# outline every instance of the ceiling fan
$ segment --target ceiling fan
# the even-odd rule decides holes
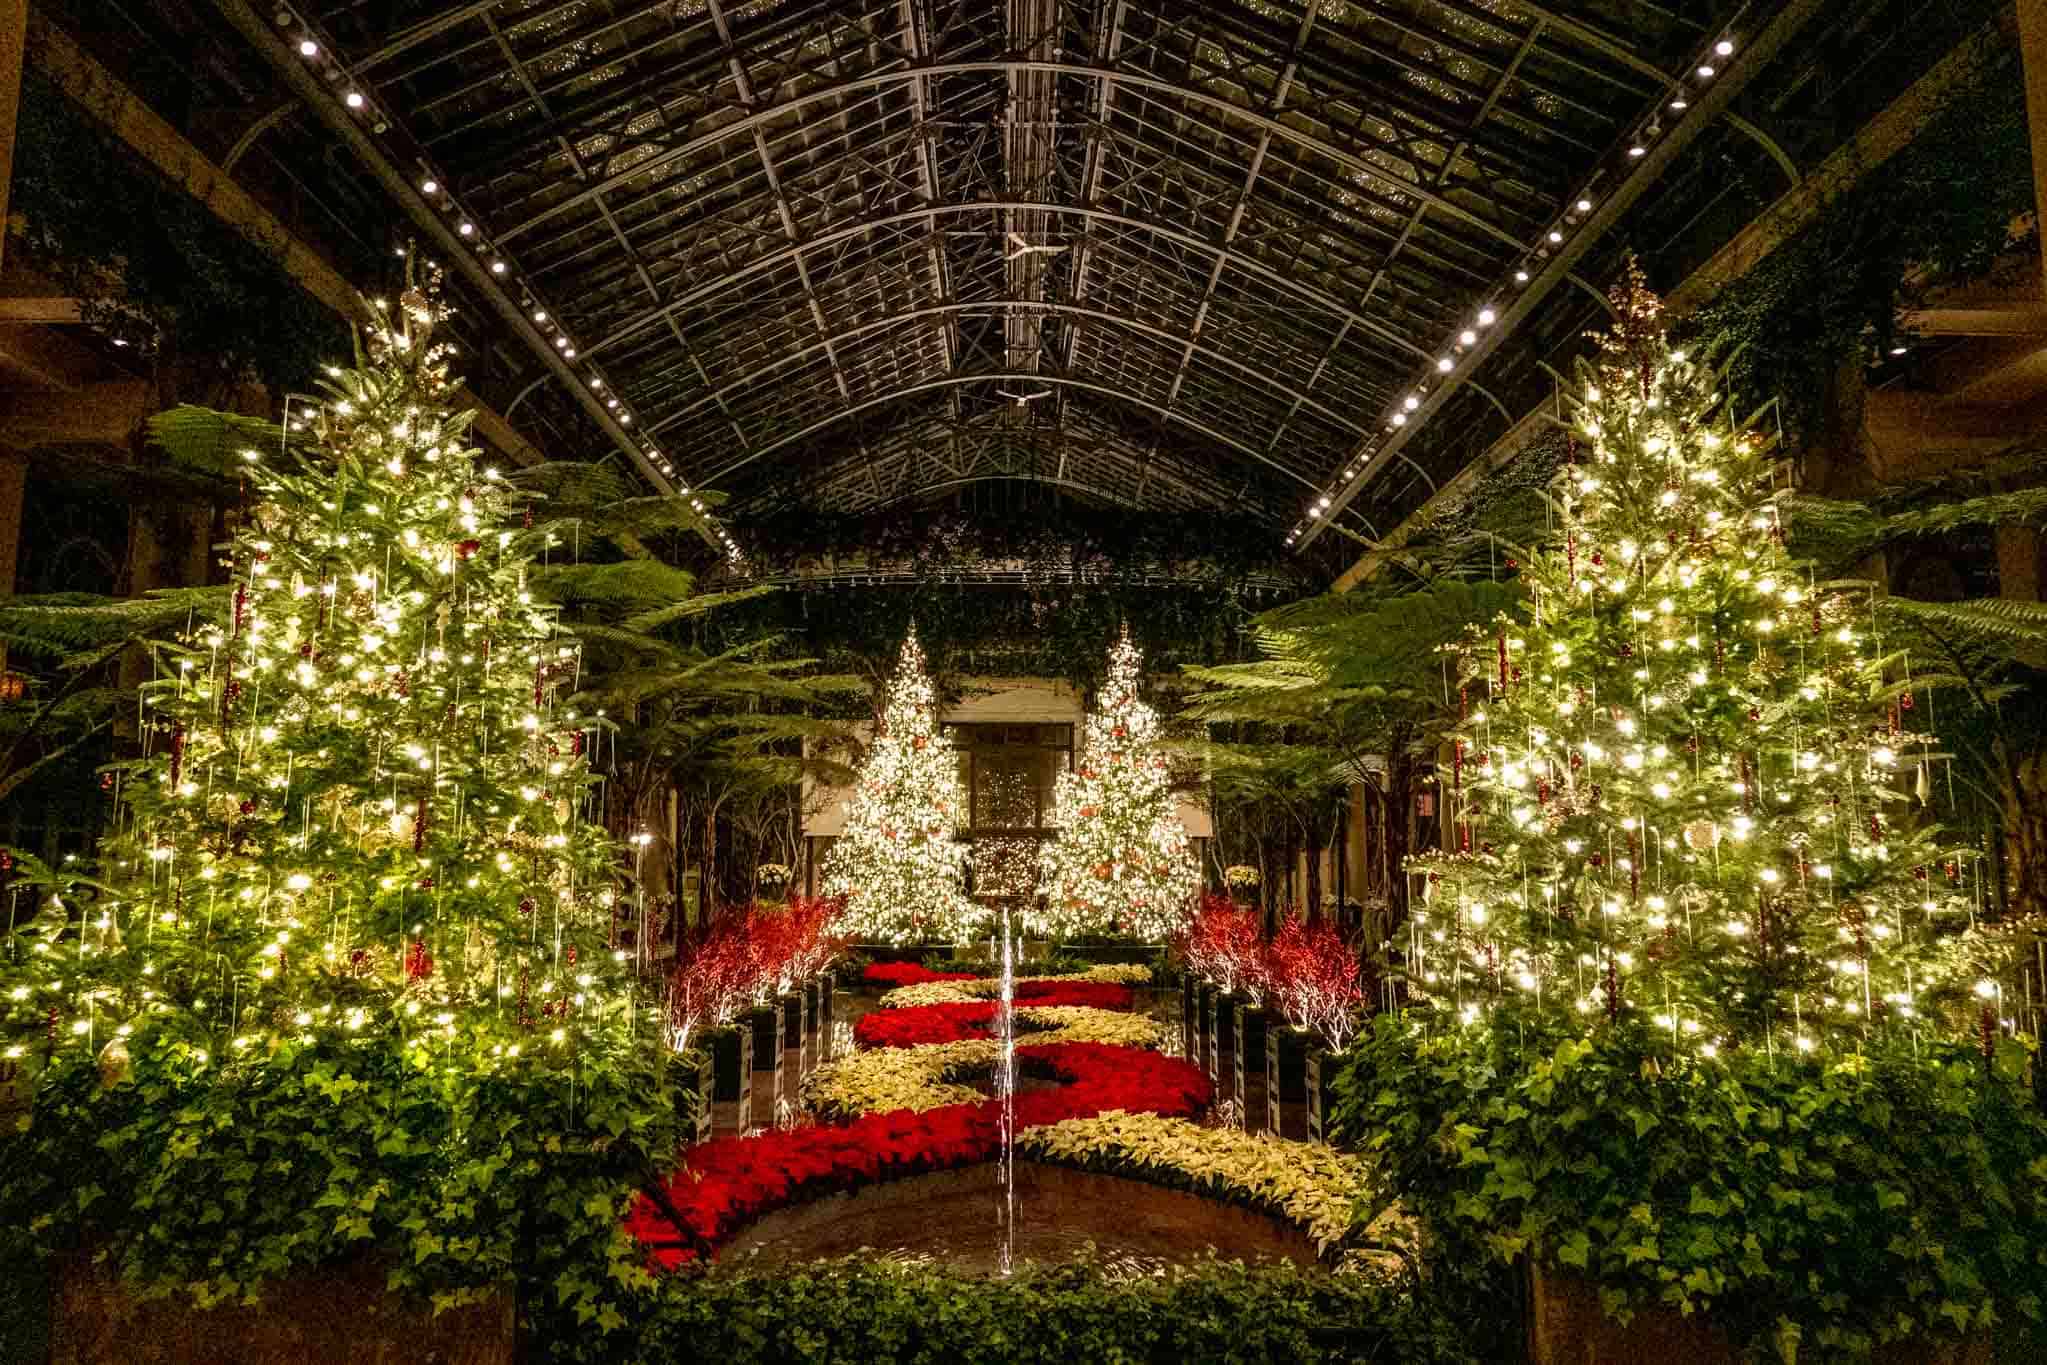
[[[1025,256],[1037,254],[1052,255],[1063,253],[1069,249],[1070,245],[1035,245],[1030,243],[1021,235],[1013,231],[1006,234],[1008,241],[1012,244],[1012,248],[1005,257],[1005,261],[1013,261]]]
[[[1014,405],[1020,408],[1035,400],[1052,395],[1053,389],[1047,388],[1029,393],[1017,393],[1005,390],[998,390],[999,395],[1013,401]]]

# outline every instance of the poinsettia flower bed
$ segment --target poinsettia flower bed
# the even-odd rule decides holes
[[[898,1008],[991,999],[1000,995],[1001,981],[992,977],[973,977],[956,981],[928,981],[897,988],[883,996],[880,1002],[884,1008]],[[1152,979],[1149,968],[1141,964],[1102,964],[1082,972],[1059,976],[1016,977],[1014,984],[1019,999],[1029,998],[1024,993],[1039,983],[1149,985]]]
[[[856,1044],[864,1048],[898,1048],[992,1037],[997,1001],[930,1005],[871,1012],[861,1017],[853,1029]],[[1034,1010],[1046,1007],[1074,1007],[1123,1012],[1133,1006],[1130,988],[1113,984],[1046,980],[1019,984],[1016,995],[1021,1025],[1057,1026],[1040,1022]]]
[[[674,1218],[644,1195],[627,1218],[627,1229],[649,1247],[652,1260],[668,1268],[696,1258],[762,1215],[788,1204],[924,1172],[952,1169],[992,1159],[1000,1148],[1001,1107],[993,1100],[914,1112],[901,1110],[869,1115],[844,1123],[715,1140],[690,1150],[687,1166],[675,1174],[662,1191]],[[1026,1074],[1057,1080],[1060,1088],[1027,1091],[1015,1096],[1016,1120],[1022,1129],[1113,1111],[1192,1117],[1208,1105],[1212,1091],[1200,1070],[1183,1061],[1131,1048],[1083,1043],[1019,1046],[1017,1063]]]
[[[862,983],[870,986],[897,987],[938,982],[956,982],[976,979],[973,973],[952,973],[932,971],[915,962],[869,963],[862,975]]]

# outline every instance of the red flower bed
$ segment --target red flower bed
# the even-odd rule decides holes
[[[854,1036],[857,1046],[868,1049],[908,1047],[991,1037],[996,1002],[971,1002],[874,1011],[861,1017],[855,1025]]]
[[[873,1114],[842,1124],[773,1132],[747,1138],[721,1138],[690,1150],[687,1167],[672,1176],[663,1193],[675,1220],[653,1198],[640,1197],[625,1226],[649,1248],[653,1261],[669,1268],[711,1251],[746,1224],[786,1204],[913,1174],[954,1168],[993,1158],[999,1150],[1000,1108],[993,1100],[928,1110]],[[1019,1064],[1026,1072],[1063,1082],[1059,1089],[1025,1091],[1016,1097],[1017,1124],[1028,1128],[1117,1109],[1192,1118],[1210,1101],[1210,1086],[1200,1070],[1186,1062],[1139,1049],[1078,1043],[1018,1047]]]
[[[854,1027],[855,1043],[864,1048],[892,1048],[992,1037],[996,1001],[943,1004],[873,1011],[861,1017]],[[1040,981],[1016,983],[1017,1004],[1024,1006],[1082,1006],[1127,1012],[1133,1004],[1130,988],[1115,983]]]
[[[863,971],[863,984],[893,988],[901,986],[946,981],[960,981],[977,979],[973,973],[942,973],[932,971],[915,962],[872,963]]]

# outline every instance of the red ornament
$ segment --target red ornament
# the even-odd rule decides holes
[[[405,969],[408,980],[415,981],[426,979],[432,975],[434,967],[434,961],[422,939],[415,939],[410,946],[405,963]]]
[[[474,556],[481,548],[481,542],[476,539],[467,539],[458,543],[455,547],[455,553],[458,559],[466,561]]]

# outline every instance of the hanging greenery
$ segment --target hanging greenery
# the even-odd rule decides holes
[[[1725,288],[1688,320],[1685,335],[1715,339],[1734,357],[1729,376],[1734,393],[1784,396],[1786,420],[1803,429],[1814,423],[1841,363],[1890,346],[1911,277],[1949,278],[1981,275],[2011,244],[2011,224],[2034,209],[2030,141],[2016,43],[1986,42],[1976,67],[1954,87],[1914,140],[1882,165],[1857,178],[1811,224]]]
[[[11,247],[80,301],[82,319],[203,371],[203,383],[230,385],[252,377],[276,390],[305,386],[324,360],[347,346],[339,321],[285,272],[280,251],[264,248],[221,222],[183,190],[150,172],[40,75],[23,74],[10,209],[22,225]]]

